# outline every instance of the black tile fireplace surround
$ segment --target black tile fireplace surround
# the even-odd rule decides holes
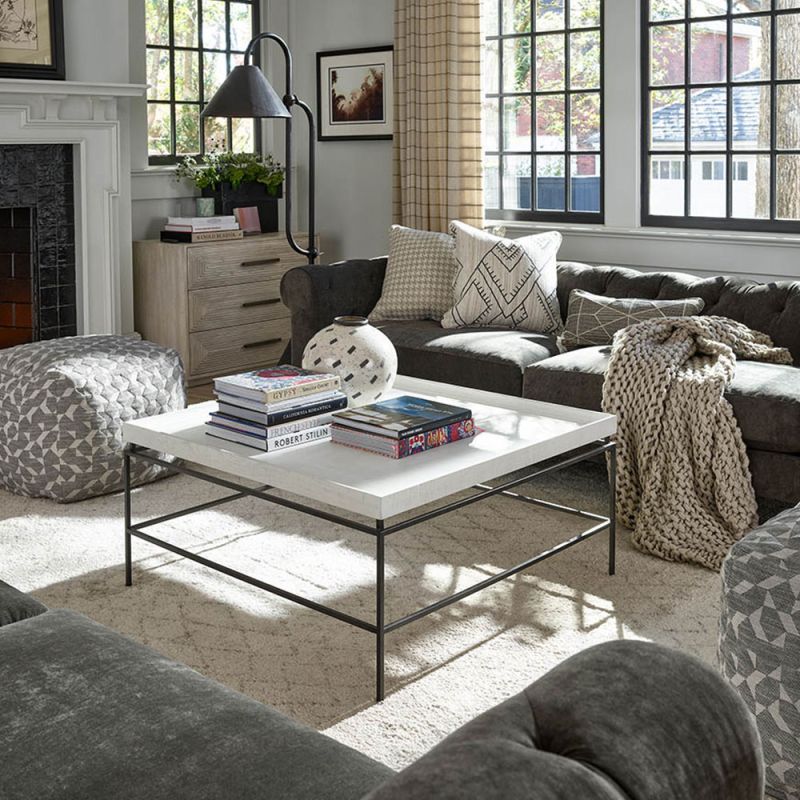
[[[32,281],[33,319],[33,339],[42,340],[77,334],[73,158],[72,145],[34,145],[2,144],[0,148],[0,209],[31,209],[33,225],[33,257],[29,274]],[[0,226],[0,303],[3,303],[3,280],[18,279],[26,273],[14,273],[14,236]]]

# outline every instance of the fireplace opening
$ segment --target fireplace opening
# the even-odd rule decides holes
[[[0,348],[36,341],[75,335],[77,330],[75,226],[73,156],[72,145],[15,145],[0,145]]]
[[[33,269],[34,256],[33,209],[29,207],[0,208],[0,347],[8,347],[33,341],[37,338],[35,323],[36,315]]]

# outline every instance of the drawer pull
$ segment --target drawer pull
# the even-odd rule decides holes
[[[273,338],[250,343],[242,345],[242,349],[245,350],[280,343],[283,339],[279,337],[277,338]]]
[[[265,266],[278,263],[282,260],[280,257],[274,257],[270,258],[260,259],[254,260],[241,262],[241,267],[250,267]]]
[[[241,308],[246,309],[255,307],[272,305],[276,304],[280,302],[280,298],[274,298],[265,300],[253,301],[245,302],[241,304]]]

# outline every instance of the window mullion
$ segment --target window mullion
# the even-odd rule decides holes
[[[770,89],[770,165],[769,188],[769,210],[770,220],[777,220],[777,112],[777,88],[776,79],[778,75],[777,68],[777,14],[772,14],[770,22],[770,77],[771,82]]]

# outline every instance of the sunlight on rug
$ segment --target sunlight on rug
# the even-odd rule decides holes
[[[387,699],[374,705],[374,637],[134,540],[134,587],[123,586],[122,497],[112,496],[67,506],[0,493],[0,578],[35,595],[48,606],[76,610],[397,768],[410,762],[466,720],[521,689],[564,658],[595,643],[620,638],[647,639],[680,648],[714,664],[720,576],[698,567],[664,562],[631,549],[626,531],[619,534],[617,576],[606,574],[607,538],[604,533],[485,591],[387,636]],[[374,616],[374,541],[372,537],[249,499],[158,527],[157,535],[240,570],[365,619]],[[394,619],[516,563],[581,530],[584,523],[569,516],[494,497],[387,539],[387,619]],[[538,480],[531,494],[603,513],[607,503],[602,472],[592,464]],[[177,476],[134,492],[134,518],[152,517],[210,499],[214,488]]]

